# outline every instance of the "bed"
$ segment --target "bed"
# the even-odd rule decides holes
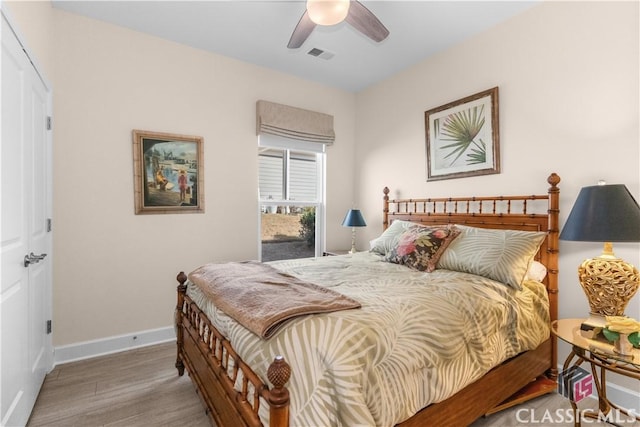
[[[179,274],[175,316],[177,339],[176,367],[180,376],[187,370],[213,423],[219,426],[378,425],[467,425],[482,416],[554,390],[557,372],[556,341],[548,331],[550,321],[557,320],[559,176],[551,173],[546,194],[517,196],[389,199],[389,189],[383,189],[383,234],[373,242],[371,251],[356,254],[268,263],[269,267],[313,284],[317,283],[359,303],[360,307],[296,317],[283,323],[264,340],[215,306],[196,282],[201,278],[196,272]],[[536,238],[532,262],[525,260],[526,279],[519,260],[519,269],[485,268],[488,263],[468,263],[465,253],[491,254],[496,240],[519,242]],[[438,257],[405,249],[428,236],[429,250],[437,249]],[[410,335],[418,337],[403,351],[399,345]],[[545,271],[536,278],[529,277],[533,264]],[[456,310],[462,321],[451,320],[443,314]],[[366,326],[355,330],[350,326],[363,319]],[[419,308],[425,302],[437,308]],[[417,309],[427,318],[415,318]],[[420,235],[405,245],[408,236]],[[412,357],[397,357],[399,351]],[[330,351],[320,347],[326,341]],[[483,250],[475,250],[480,241]]]

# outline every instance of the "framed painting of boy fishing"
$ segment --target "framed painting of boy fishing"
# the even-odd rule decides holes
[[[203,147],[203,138],[199,136],[180,135],[139,130],[133,130],[134,187],[135,207],[135,214],[204,213]]]

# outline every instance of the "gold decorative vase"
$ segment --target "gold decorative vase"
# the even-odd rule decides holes
[[[612,249],[612,244],[607,242],[604,246],[604,251],[599,257],[585,260],[578,270],[579,280],[589,302],[591,313],[609,316],[622,316],[629,301],[637,291],[640,283],[640,276],[638,271],[634,266],[615,256]]]

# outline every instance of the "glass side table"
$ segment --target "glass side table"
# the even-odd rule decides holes
[[[593,331],[581,331],[581,325],[584,319],[561,319],[552,322],[551,331],[554,335],[571,345],[572,349],[564,363],[562,374],[569,373],[571,369],[580,365],[584,362],[589,363],[594,385],[598,393],[599,411],[605,416],[604,420],[608,422],[607,415],[614,409],[625,415],[627,421],[635,419],[640,422],[640,413],[624,410],[610,401],[606,395],[607,372],[613,372],[628,377],[640,380],[640,349],[633,348],[628,355],[622,355],[616,352],[613,345],[607,341],[601,334],[594,336]],[[582,417],[602,419],[602,415],[592,412],[579,412],[577,405],[577,401],[573,393],[568,393],[570,402],[574,412],[575,427],[580,427]],[[569,387],[568,378],[565,383],[565,388]],[[637,412],[640,408],[633,408]],[[558,381],[564,381],[561,377]]]

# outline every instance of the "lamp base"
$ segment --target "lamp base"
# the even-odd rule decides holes
[[[356,231],[355,227],[352,227],[352,240],[351,251],[350,249],[349,253],[352,254],[356,252],[356,245],[355,241],[356,237]]]
[[[584,261],[578,270],[579,281],[588,299],[591,313],[613,316],[623,314],[629,301],[638,290],[640,283],[640,274],[634,266],[616,257],[613,253],[610,243],[605,243],[605,249],[601,256]]]

